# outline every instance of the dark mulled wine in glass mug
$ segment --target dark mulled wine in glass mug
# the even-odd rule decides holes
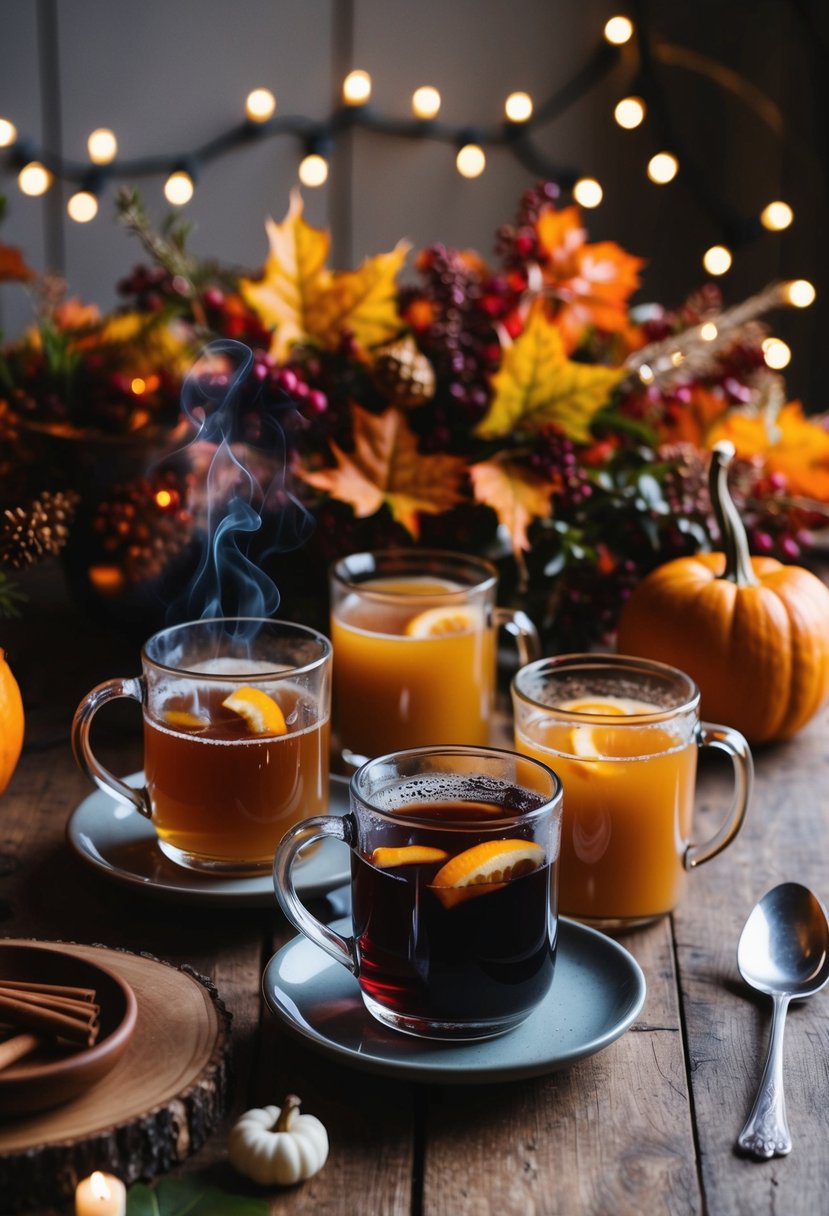
[[[518,1026],[543,999],[552,982],[557,944],[557,880],[562,796],[559,779],[545,764],[511,752],[475,746],[412,748],[365,763],[351,778],[349,811],[345,817],[315,817],[287,832],[275,855],[274,878],[277,899],[290,922],[356,976],[366,1009],[381,1023],[414,1035],[453,1039],[487,1038]],[[291,870],[302,848],[329,835],[345,842],[352,849],[352,935],[346,938],[316,919],[298,899]]]

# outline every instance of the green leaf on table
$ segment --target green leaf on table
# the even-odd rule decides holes
[[[142,1184],[132,1186],[128,1191],[126,1216],[268,1216],[269,1206],[267,1199],[244,1197],[230,1194],[207,1182],[198,1173],[180,1178],[165,1178],[153,1187]]]

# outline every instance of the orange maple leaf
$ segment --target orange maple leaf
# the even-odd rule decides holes
[[[591,326],[609,333],[623,333],[628,327],[627,301],[639,285],[639,271],[644,264],[643,259],[629,254],[613,241],[586,244],[578,207],[571,206],[558,211],[552,207],[545,208],[538,217],[536,228],[545,290],[555,299],[553,315],[562,332],[568,354],[577,347]]]
[[[722,417],[728,409],[728,403],[722,396],[699,385],[692,385],[689,401],[679,404],[660,422],[658,428],[661,443],[689,443],[698,448],[705,447],[712,428]]]
[[[352,408],[354,451],[349,455],[332,442],[331,447],[336,463],[336,467],[314,471],[304,471],[300,474],[307,483],[351,505],[359,519],[371,516],[385,503],[394,517],[416,538],[419,534],[419,513],[435,514],[451,508],[461,500],[460,486],[465,472],[465,463],[459,458],[447,454],[425,455],[419,452],[416,439],[402,411],[392,408],[377,416],[353,404]]]
[[[11,281],[26,282],[35,278],[36,274],[26,263],[21,252],[16,247],[0,244],[0,281]]]
[[[771,423],[763,417],[734,412],[713,429],[708,438],[709,447],[723,437],[733,441],[738,456],[747,459],[761,455],[768,473],[781,473],[786,479],[790,493],[815,499],[821,502],[829,502],[829,433],[821,419],[805,417],[800,401],[792,401],[783,407]]]
[[[476,499],[495,510],[500,524],[509,532],[515,554],[530,548],[527,532],[532,520],[548,516],[553,485],[500,455],[492,459],[471,466],[469,471]]]

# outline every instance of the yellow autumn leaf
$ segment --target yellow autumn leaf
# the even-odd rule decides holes
[[[344,330],[350,330],[359,344],[364,347],[382,345],[396,336],[403,326],[397,303],[397,276],[403,265],[410,244],[401,241],[393,251],[367,258],[356,271],[336,273],[327,289],[315,294],[307,313],[308,332],[323,346],[333,347],[338,344]]]
[[[476,499],[494,510],[500,523],[509,533],[515,555],[531,547],[526,531],[533,520],[548,515],[553,487],[549,482],[501,456],[473,465],[469,471]]]
[[[465,464],[461,459],[446,454],[424,455],[418,451],[416,437],[409,427],[405,415],[397,409],[388,409],[378,416],[354,405],[352,409],[354,445],[353,453],[345,453],[333,442],[331,447],[336,463],[335,468],[302,472],[301,476],[309,484],[352,506],[357,516],[362,518],[374,514],[385,502],[395,519],[417,538],[419,531],[418,513],[438,513],[453,507],[460,499],[460,484],[465,472]]]
[[[308,316],[314,307],[318,295],[328,287],[332,276],[326,266],[330,245],[330,234],[309,225],[303,218],[303,202],[298,190],[291,193],[289,210],[281,225],[269,219],[266,224],[270,250],[261,280],[241,279],[240,289],[246,302],[273,331],[271,353],[278,359],[284,358],[294,344],[309,334]]]
[[[493,378],[494,396],[487,414],[476,430],[481,438],[497,438],[517,429],[531,432],[553,423],[575,442],[587,442],[590,438],[589,424],[595,413],[607,404],[613,390],[623,377],[623,370],[568,361],[561,334],[555,324],[546,317],[541,304],[537,302],[531,310],[524,330],[505,353],[501,367]]]

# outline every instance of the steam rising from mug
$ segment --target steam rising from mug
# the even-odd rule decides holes
[[[190,503],[194,518],[199,522],[200,561],[187,591],[169,607],[169,620],[227,617],[266,617],[275,615],[280,603],[279,588],[263,567],[273,556],[301,547],[313,529],[313,517],[287,486],[287,446],[284,422],[297,413],[293,401],[268,399],[262,387],[256,388],[253,354],[245,344],[225,339],[207,344],[187,376],[182,389],[182,409],[197,431],[189,446],[194,480]],[[255,443],[243,435],[242,409],[255,413],[260,432]],[[262,532],[255,560],[251,555],[252,539]]]

